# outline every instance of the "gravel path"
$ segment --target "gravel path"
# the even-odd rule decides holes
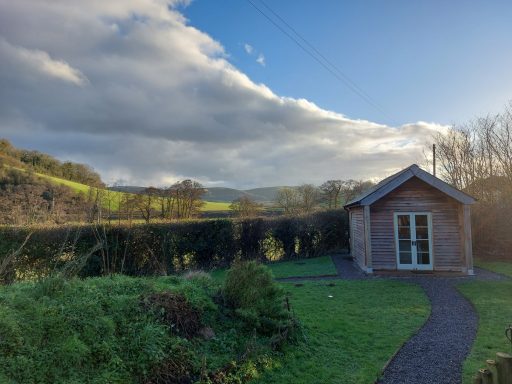
[[[336,268],[339,278],[348,280],[361,279],[368,278],[368,275],[363,272],[356,266],[355,266],[353,261],[349,254],[336,254],[331,256],[332,261]]]
[[[427,384],[427,383],[448,384],[461,382],[462,364],[471,349],[476,334],[478,323],[478,318],[471,305],[456,289],[453,285],[454,280],[461,280],[450,278],[420,277],[416,278],[407,278],[406,280],[418,283],[424,290],[431,302],[432,311],[430,317],[424,325],[398,352],[387,367],[379,383],[391,383],[395,384],[404,383]]]
[[[419,284],[423,289],[430,300],[432,309],[430,317],[421,329],[410,339],[401,348],[386,368],[379,383],[388,384],[413,383],[418,384],[437,383],[441,384],[461,383],[462,377],[462,364],[470,351],[478,328],[478,317],[469,301],[463,297],[453,284],[458,282],[475,280],[506,280],[507,277],[476,267],[474,277],[463,277],[443,278],[434,276],[406,278],[402,279],[411,282]]]

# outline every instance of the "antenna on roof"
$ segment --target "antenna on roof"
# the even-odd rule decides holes
[[[436,144],[433,144],[433,176],[436,176]]]

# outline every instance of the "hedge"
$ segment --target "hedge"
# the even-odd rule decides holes
[[[34,228],[0,227],[0,257],[5,258],[20,246],[30,232],[31,237],[19,254],[1,275],[5,282],[43,277],[55,271],[73,272],[83,277],[119,273],[135,276],[164,275],[194,269],[207,270],[230,265],[235,259],[269,262],[280,260],[315,257],[327,252],[345,248],[348,244],[348,220],[344,210],[327,210],[303,216],[245,219],[241,220],[223,219],[132,225],[85,225]]]

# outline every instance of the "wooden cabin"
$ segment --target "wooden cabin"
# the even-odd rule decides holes
[[[348,203],[345,207],[349,214],[351,250],[354,260],[367,274],[379,271],[416,271],[455,272],[473,275],[473,265],[470,208],[475,199],[423,170],[415,164],[385,179],[374,187]]]

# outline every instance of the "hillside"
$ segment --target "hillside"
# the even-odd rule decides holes
[[[113,188],[99,189],[104,197],[104,208],[108,208],[109,202],[111,211],[116,211],[119,209],[119,205],[125,195],[129,195],[135,193],[139,193],[146,188],[142,187],[126,187],[129,188],[139,188],[135,190],[131,189],[130,192],[126,191],[122,191],[122,186],[120,191]],[[51,182],[69,187],[75,191],[86,195],[90,193],[91,187],[83,184],[42,174],[36,173],[37,176],[47,179]],[[216,211],[225,211],[229,210],[229,204],[221,202],[209,201],[205,200],[205,204],[201,209],[201,211],[209,212]]]
[[[103,208],[116,213],[119,208],[121,201],[128,195],[141,192],[145,187],[122,187],[106,188],[97,173],[92,170],[88,165],[69,162],[62,162],[47,154],[37,151],[32,151],[16,148],[7,139],[0,139],[0,168],[4,167],[8,169],[29,173],[35,177],[34,182],[38,179],[45,182],[66,187],[72,191],[86,198],[90,195],[95,195],[98,191],[101,196],[102,204]],[[229,211],[229,205],[227,202],[219,201],[209,201],[205,199],[205,204],[200,210],[206,212]]]

